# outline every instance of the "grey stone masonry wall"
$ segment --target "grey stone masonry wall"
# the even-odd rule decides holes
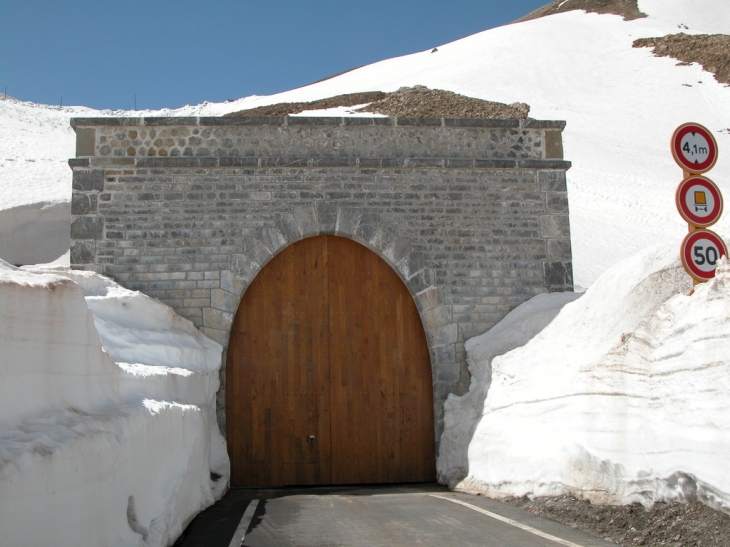
[[[70,160],[73,173],[71,267],[98,271],[127,287],[157,297],[226,348],[233,318],[246,287],[271,258],[291,243],[318,234],[334,234],[355,240],[378,254],[401,276],[418,306],[431,351],[437,440],[442,429],[443,403],[449,393],[463,394],[469,387],[464,341],[487,330],[519,304],[541,292],[572,290],[572,267],[565,172],[571,165],[562,159],[562,122],[527,120],[495,120],[289,117],[279,118],[79,118],[71,120],[77,134],[77,158]],[[223,371],[218,411],[221,428],[225,433],[225,375]]]

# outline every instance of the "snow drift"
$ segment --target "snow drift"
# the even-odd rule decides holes
[[[228,481],[228,459],[215,419],[215,402],[222,348],[164,305],[141,294],[127,290],[92,272],[22,271],[3,263],[0,267],[0,412],[0,543],[13,546],[50,544],[155,546],[171,544],[194,515],[220,497]],[[28,515],[42,515],[40,521]]]
[[[730,266],[724,257],[719,264],[715,280],[699,285],[690,297],[691,283],[672,248],[655,247],[620,263],[600,278],[580,299],[564,306],[554,319],[523,346],[501,355],[500,332],[524,332],[527,339],[540,327],[532,328],[518,317],[530,318],[540,299],[530,300],[494,329],[466,343],[473,379],[470,392],[463,397],[450,397],[446,404],[445,428],[438,465],[440,479],[461,490],[494,496],[553,495],[570,494],[593,502],[615,504],[697,499],[730,513],[730,476],[727,472],[727,455],[730,451],[730,409],[727,404],[730,376]]]

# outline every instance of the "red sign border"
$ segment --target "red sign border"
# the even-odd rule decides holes
[[[717,143],[714,137],[707,128],[699,124],[693,122],[689,122],[679,126],[675,131],[672,137],[671,146],[671,151],[676,163],[684,170],[694,174],[702,174],[712,169],[716,163],[718,158],[718,148]],[[708,142],[710,149],[710,154],[707,160],[700,164],[685,164],[683,160],[683,156],[679,150],[681,150],[681,140],[688,132],[698,132],[702,134]]]
[[[694,239],[710,236],[710,238],[715,238],[720,245],[722,252],[720,256],[728,256],[728,249],[721,237],[713,231],[700,229],[689,233],[684,239],[680,248],[680,257],[683,265],[688,274],[697,281],[704,282],[715,277],[715,270],[712,271],[712,275],[704,277],[705,273],[700,270],[698,275],[692,268],[694,264],[690,257],[685,256],[688,254],[688,250],[692,248],[692,243]]]
[[[677,188],[675,195],[675,200],[677,208],[680,214],[685,221],[697,227],[706,228],[716,223],[719,219],[723,212],[724,204],[722,196],[719,188],[713,181],[706,177],[699,175],[690,175],[683,180]],[[699,181],[704,182],[703,186],[709,189],[715,201],[716,207],[716,214],[712,217],[706,217],[704,218],[695,216],[692,212],[685,208],[686,202],[685,197],[687,189],[692,185],[692,181]]]

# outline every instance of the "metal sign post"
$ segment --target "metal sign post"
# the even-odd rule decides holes
[[[689,233],[682,242],[680,255],[684,268],[693,279],[694,285],[714,278],[717,260],[728,253],[727,248],[720,235],[705,229],[718,221],[723,211],[723,200],[719,188],[709,179],[700,175],[712,169],[717,161],[718,153],[717,142],[707,128],[697,123],[684,123],[676,129],[671,139],[671,151],[676,162],[683,170],[684,176],[676,191],[675,199],[678,210],[683,219],[688,223]]]

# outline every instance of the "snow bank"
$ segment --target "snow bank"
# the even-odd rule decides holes
[[[215,421],[215,401],[222,348],[162,304],[139,293],[122,288],[97,274],[63,269],[24,271],[0,262],[0,372],[4,380],[0,385],[0,543],[7,545],[38,545],[48,542],[81,545],[169,545],[194,515],[223,494],[229,472],[225,444]]]
[[[471,392],[463,398],[450,397],[446,405],[446,424],[438,467],[440,479],[458,489],[496,496],[549,495],[569,494],[600,503],[652,503],[660,500],[697,499],[730,513],[730,476],[727,472],[727,455],[730,451],[730,409],[727,404],[730,378],[730,268],[723,258],[714,280],[697,287],[694,296],[686,296],[692,285],[678,262],[675,247],[654,247],[617,265],[601,277],[582,298],[565,306],[550,324],[526,344],[491,361],[491,387],[489,383],[490,358],[501,349],[494,347],[500,340],[490,332],[469,342],[467,348],[475,379],[471,391],[487,383],[483,406]]]
[[[2,237],[0,237],[0,257],[12,264],[38,264],[51,262],[69,250],[71,215],[70,205],[68,201],[54,203],[42,201],[5,209],[0,209],[0,227],[2,227]]]

